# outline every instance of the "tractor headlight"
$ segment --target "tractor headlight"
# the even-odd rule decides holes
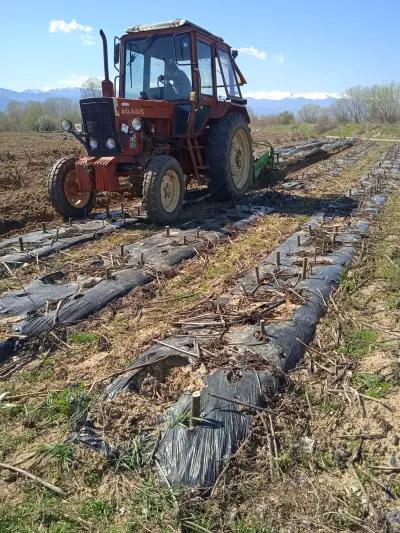
[[[111,150],[115,149],[116,143],[114,139],[112,138],[107,138],[105,143],[107,148],[110,150]]]
[[[72,130],[73,126],[71,122],[72,121],[66,120],[68,119],[63,119],[61,122],[61,127],[63,131],[68,132]]]
[[[131,122],[132,127],[135,131],[139,131],[142,127],[143,124],[141,119],[137,118],[134,118]]]
[[[89,141],[89,145],[91,149],[91,150],[95,151],[98,147],[98,141],[94,138],[90,138]]]

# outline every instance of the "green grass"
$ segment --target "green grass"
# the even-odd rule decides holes
[[[50,444],[44,445],[39,448],[38,453],[48,460],[51,463],[55,465],[59,468],[64,468],[68,466],[73,463],[75,459],[75,455],[74,448],[71,443],[54,443]]]
[[[374,331],[370,329],[356,328],[358,329],[349,329],[344,332],[344,345],[342,349],[345,355],[356,357],[363,357],[369,354],[370,350],[377,345],[378,341],[378,334]]]
[[[86,392],[82,386],[78,385],[59,392],[48,393],[46,399],[37,406],[29,408],[26,414],[33,422],[52,423],[56,422],[69,421],[71,426],[79,425],[84,419],[91,401],[91,397]]]
[[[144,465],[143,450],[142,443],[140,437],[141,436],[137,436],[132,442],[128,449],[121,451],[117,461],[117,468],[124,468],[129,470],[136,471],[140,470]]]
[[[321,407],[324,412],[328,414],[334,413],[335,412],[339,410],[340,404],[337,400],[334,399],[324,398],[324,400],[321,404]]]
[[[338,126],[326,132],[325,135],[332,135],[341,137],[360,136],[379,139],[378,138],[400,139],[400,124],[376,124],[363,122],[361,123],[349,123]]]
[[[93,332],[74,332],[69,334],[69,341],[74,344],[94,344],[98,342],[100,338],[99,335]]]
[[[353,277],[349,277],[349,274],[348,269],[343,269],[339,276],[339,286],[344,289],[344,290],[349,292],[354,290],[356,287],[356,282],[354,278]]]
[[[47,357],[41,361],[40,365],[31,370],[26,370],[21,372],[20,377],[25,382],[30,384],[34,384],[48,379],[52,376],[54,369],[55,361],[53,357]]]
[[[82,506],[82,516],[88,519],[106,519],[110,518],[115,514],[116,510],[115,505],[107,501],[100,499],[93,498],[93,499],[86,500]]]
[[[0,514],[0,529],[1,533],[25,533],[42,532],[61,533],[78,531],[75,522],[70,520],[64,516],[60,509],[59,498],[48,491],[40,488],[37,484],[28,481],[26,494],[23,501],[16,506],[11,502],[3,508]]]
[[[356,373],[352,379],[353,384],[359,391],[368,396],[376,398],[381,398],[385,396],[390,390],[392,388],[392,384],[386,380],[384,376],[374,373]]]

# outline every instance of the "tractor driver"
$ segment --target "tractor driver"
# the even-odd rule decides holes
[[[189,100],[192,89],[192,85],[187,75],[181,70],[180,70],[175,62],[166,62],[165,75],[166,87],[169,86],[172,90],[174,99],[185,100]]]

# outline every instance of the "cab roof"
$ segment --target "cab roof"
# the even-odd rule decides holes
[[[178,28],[185,26],[191,27],[204,33],[218,40],[223,41],[222,38],[213,34],[207,30],[193,23],[186,19],[174,19],[176,20],[163,22],[152,24],[141,24],[134,26],[130,27],[125,31],[128,33],[134,33],[165,29],[169,29]]]

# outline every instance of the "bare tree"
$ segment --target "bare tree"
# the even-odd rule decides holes
[[[317,123],[321,115],[322,109],[320,105],[316,104],[306,104],[300,108],[298,113],[300,121],[311,124]]]
[[[88,79],[81,85],[81,98],[94,98],[102,96],[101,83],[101,79],[94,77]]]
[[[348,102],[343,98],[339,99],[332,104],[329,109],[330,114],[336,119],[338,123],[344,124],[352,121],[352,117],[349,109]]]

